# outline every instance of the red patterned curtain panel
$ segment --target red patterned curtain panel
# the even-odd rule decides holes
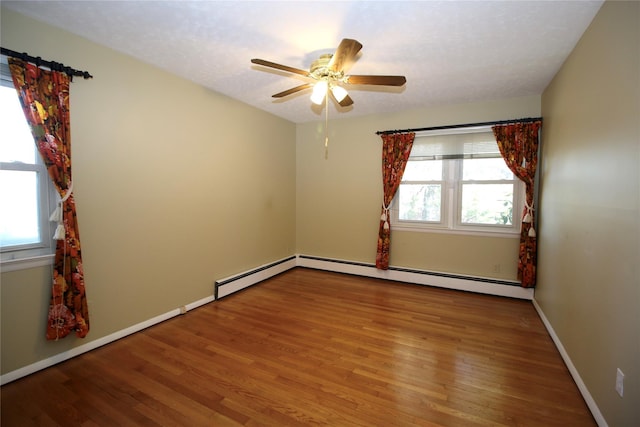
[[[411,150],[416,133],[406,133],[402,134],[385,134],[381,135],[383,143],[382,158],[383,189],[384,194],[377,246],[376,265],[378,269],[386,270],[389,266],[390,246],[390,240],[391,234],[389,209],[392,201],[399,187]]]
[[[52,220],[58,221],[58,227],[54,237],[57,241],[53,276],[52,293],[48,316],[46,336],[50,341],[65,337],[74,330],[78,337],[85,337],[89,330],[89,321],[82,263],[80,240],[74,197],[72,191],[69,97],[69,86],[70,78],[64,73],[44,70],[32,64],[13,58],[9,58],[9,65],[14,83],[39,152],[48,170],[50,176],[61,198],[60,206],[52,216]]]
[[[505,125],[497,125],[492,128],[501,154],[509,168],[526,186],[525,207],[522,215],[522,219],[518,267],[518,277],[521,281],[522,287],[534,287],[536,283],[537,249],[537,240],[534,225],[534,188],[535,176],[538,162],[539,130],[541,126],[541,120],[527,123],[517,123]]]

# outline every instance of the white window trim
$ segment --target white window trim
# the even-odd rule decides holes
[[[55,258],[55,254],[49,254],[45,255],[35,256],[8,260],[3,260],[0,264],[0,269],[2,273],[22,270],[40,267],[45,266],[49,266],[53,265]]]
[[[462,224],[460,218],[460,208],[462,193],[461,189],[463,183],[460,179],[459,169],[461,160],[445,160],[450,163],[445,166],[443,173],[448,175],[443,182],[442,195],[443,212],[446,218],[442,218],[438,223],[422,221],[404,220],[399,220],[398,192],[391,203],[391,225],[394,230],[399,231],[434,233],[509,238],[519,238],[521,231],[521,213],[524,208],[525,185],[521,180],[514,176],[514,180],[505,181],[514,184],[513,225],[509,226],[473,224],[472,225]],[[460,134],[490,130],[490,125],[481,127],[448,129],[424,132],[416,136]],[[440,181],[428,181],[435,183]]]
[[[401,231],[465,235],[507,238],[519,238],[521,233],[521,223],[520,216],[523,208],[522,197],[517,197],[515,199],[521,199],[513,204],[517,206],[514,210],[514,225],[509,227],[502,227],[498,225],[459,225],[456,227],[451,227],[443,223],[429,223],[420,221],[402,220],[399,219],[399,211],[397,205],[397,198],[394,198],[391,208],[391,225],[394,231]],[[519,181],[516,184],[516,192],[521,193],[517,188],[523,188],[524,184]],[[448,213],[457,215],[457,210],[452,211],[450,206]],[[445,204],[452,198],[450,194],[449,197],[445,197]]]
[[[42,241],[38,243],[1,248],[0,253],[0,270],[4,272],[20,270],[53,264],[55,256],[55,242],[52,237],[52,230],[49,220],[49,213],[55,209],[59,197],[49,176],[41,156],[36,154],[36,164],[12,163],[0,162],[0,170],[34,171],[38,173],[39,197],[40,195],[39,207],[42,211],[40,215],[40,227],[42,234]],[[13,88],[13,84],[8,73],[7,57],[3,54],[0,62],[3,69],[0,85]]]

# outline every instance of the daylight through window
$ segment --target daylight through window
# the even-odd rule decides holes
[[[393,223],[396,229],[409,229],[456,232],[518,234],[520,224],[519,215],[521,211],[523,186],[506,165],[502,158],[490,127],[427,132],[416,136],[403,179],[393,204]]]
[[[0,206],[0,248],[2,252],[2,260],[16,259],[52,253],[51,237],[49,233],[48,214],[50,207],[49,201],[52,189],[46,170],[35,145],[31,132],[23,113],[17,93],[11,81],[7,65],[3,63],[0,83],[0,198],[4,201]]]

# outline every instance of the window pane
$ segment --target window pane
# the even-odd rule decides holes
[[[462,224],[511,225],[513,220],[513,184],[462,184],[462,197],[461,220]]]
[[[428,221],[439,222],[441,217],[441,184],[428,184],[424,185],[414,184],[401,184],[399,191],[399,219],[402,220]]]
[[[0,162],[19,162],[32,164],[36,163],[36,147],[29,127],[24,116],[16,90],[5,86],[0,86]]]
[[[514,178],[513,173],[511,172],[502,158],[485,158],[481,159],[463,159],[463,180],[513,180]]]
[[[39,243],[41,240],[39,222],[37,172],[26,171],[0,170],[0,198],[5,201],[0,206],[0,246],[6,246]]]
[[[438,181],[442,180],[443,168],[442,160],[409,161],[407,163],[407,164],[403,177],[403,181]]]

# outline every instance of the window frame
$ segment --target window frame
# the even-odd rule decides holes
[[[520,213],[523,211],[525,186],[523,182],[514,175],[512,180],[463,180],[463,162],[465,158],[459,157],[455,158],[445,157],[437,160],[442,161],[442,180],[418,181],[408,181],[403,178],[400,187],[405,183],[418,184],[434,184],[441,183],[441,213],[439,222],[416,220],[405,220],[399,218],[399,206],[400,186],[397,192],[391,204],[391,224],[394,230],[403,231],[425,232],[514,238],[519,237],[521,229]],[[462,222],[462,194],[463,185],[468,183],[489,184],[513,184],[513,216],[511,225],[491,224],[467,224]],[[491,129],[489,126],[480,128],[466,129],[457,128],[444,131],[440,130],[432,134],[439,135],[454,135],[486,131]],[[435,160],[413,160],[409,157],[409,162],[424,161],[429,162]],[[419,136],[428,136],[432,133],[426,132]]]
[[[41,265],[52,264],[56,246],[52,236],[52,229],[49,219],[49,213],[55,209],[58,202],[59,196],[50,178],[46,167],[40,154],[36,151],[35,163],[13,162],[0,162],[0,170],[35,172],[37,177],[36,182],[38,198],[38,218],[40,233],[40,242],[5,246],[0,246],[0,263],[3,271],[9,271]],[[7,57],[2,55],[0,63],[0,86],[8,87],[15,90],[8,66]]]

